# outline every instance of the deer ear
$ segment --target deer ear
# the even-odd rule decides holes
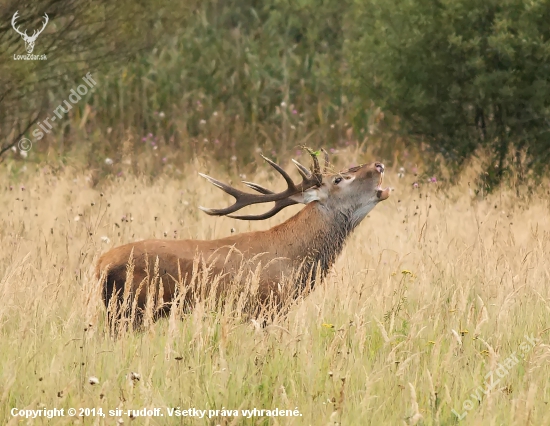
[[[326,198],[323,194],[321,188],[311,188],[301,193],[291,196],[290,198],[295,201],[302,204],[307,204],[313,201],[319,201]]]

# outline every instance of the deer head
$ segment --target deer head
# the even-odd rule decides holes
[[[16,26],[16,21],[18,17],[18,11],[16,11],[12,18],[12,26],[17,33],[21,35],[21,36],[25,42],[25,46],[26,50],[29,54],[33,52],[35,42],[37,38],[43,31],[48,23],[49,19],[47,14],[44,15],[45,20],[41,29],[39,30],[34,30],[32,35],[30,36],[27,35],[26,30],[23,34]]]
[[[244,220],[262,220],[273,216],[286,207],[298,203],[306,204],[317,202],[321,211],[347,220],[352,230],[379,202],[388,198],[390,194],[390,188],[381,189],[381,185],[384,172],[384,165],[378,162],[357,166],[338,173],[331,173],[328,154],[323,150],[325,161],[324,168],[321,172],[317,154],[308,149],[313,161],[313,169],[309,170],[297,161],[292,160],[302,177],[302,182],[298,184],[294,183],[290,176],[278,165],[267,158],[262,156],[273,168],[282,175],[288,185],[286,190],[276,193],[255,183],[243,181],[245,185],[260,193],[256,194],[241,191],[204,174],[199,174],[236,199],[235,204],[223,209],[199,208],[208,214],[220,216],[226,215],[233,218]],[[231,215],[235,212],[250,204],[274,202],[273,208],[264,214],[256,215]]]

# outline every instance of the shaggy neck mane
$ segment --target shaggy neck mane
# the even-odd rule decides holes
[[[356,225],[353,220],[353,212],[329,211],[317,202],[310,203],[300,212],[272,230],[287,246],[294,262],[297,266],[303,264],[300,274],[300,281],[305,285],[310,275],[314,279],[317,273],[324,277],[342,250],[346,240]]]

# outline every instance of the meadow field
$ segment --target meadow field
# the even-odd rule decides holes
[[[237,296],[252,282],[235,283],[234,297],[222,306],[213,300],[199,301],[193,311],[147,324],[143,330],[122,332],[116,339],[110,335],[94,269],[97,258],[114,245],[147,238],[220,238],[233,232],[266,229],[290,217],[301,207],[292,207],[266,221],[250,222],[206,216],[196,206],[223,207],[230,198],[198,176],[199,171],[236,183],[212,163],[199,160],[178,165],[180,173],[162,174],[153,180],[126,174],[96,183],[89,172],[73,169],[55,170],[44,165],[32,166],[16,180],[6,175],[0,188],[0,396],[0,424],[165,425],[550,425],[549,339],[550,333],[550,237],[550,221],[547,185],[528,198],[519,187],[476,194],[469,186],[468,169],[454,186],[417,179],[408,168],[400,179],[398,163],[386,171],[385,183],[395,188],[390,198],[376,207],[355,231],[325,282],[292,304],[287,315],[277,315],[265,328],[244,313]],[[278,189],[284,185],[264,166],[247,179]],[[64,417],[25,419],[12,410],[47,410],[64,409]],[[347,153],[337,166],[374,160],[358,153]],[[155,415],[140,417],[125,410],[156,410]],[[292,410],[292,416],[279,416],[257,410]],[[194,411],[179,415],[174,410],[206,410],[202,418]]]

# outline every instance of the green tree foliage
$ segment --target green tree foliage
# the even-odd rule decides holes
[[[99,73],[96,91],[66,117],[67,126],[56,125],[56,133],[43,140],[40,147],[50,146],[61,133],[63,147],[87,147],[86,158],[114,156],[129,133],[144,144],[130,144],[136,149],[146,149],[149,141],[172,152],[191,153],[204,152],[226,160],[234,155],[248,162],[257,146],[281,152],[301,143],[332,145],[363,137],[388,124],[402,132],[408,141],[421,142],[434,153],[443,154],[450,164],[460,165],[476,152],[490,152],[488,183],[499,182],[513,163],[520,170],[544,171],[550,162],[550,0],[512,0],[477,2],[473,0],[374,0],[337,2],[326,0],[236,0],[112,2],[38,1],[24,9],[14,0],[1,0],[0,47],[0,150],[8,148],[37,116],[57,106],[84,71]],[[51,18],[37,45],[48,61],[15,61],[10,57],[24,48],[20,38],[11,27],[11,16],[19,8],[23,28],[36,29],[44,12]],[[386,159],[399,149],[391,142],[379,151]]]
[[[401,118],[405,130],[458,164],[483,146],[494,155],[488,171],[493,182],[501,180],[510,162],[506,161],[513,153],[518,162],[524,152],[528,155],[522,165],[539,171],[548,167],[550,155],[550,2],[546,0],[490,0],[482,2],[471,0],[368,0],[355,3],[352,11],[356,24],[348,34],[346,49],[352,67],[351,86],[365,100],[372,100]]]
[[[94,152],[111,155],[129,131],[141,138],[149,134],[177,149],[186,150],[204,139],[221,141],[216,147],[222,158],[227,158],[228,150],[242,157],[253,157],[252,147],[261,144],[278,151],[295,145],[296,140],[341,116],[340,108],[345,99],[343,91],[343,20],[348,2],[336,3],[326,0],[303,0],[298,2],[245,0],[168,2],[158,0],[145,2],[104,2],[74,5],[71,1],[54,3],[38,2],[24,14],[38,21],[45,11],[51,16],[48,30],[40,37],[41,46],[50,46],[47,64],[33,63],[30,68],[8,59],[5,63],[5,82],[18,81],[15,77],[21,71],[26,78],[17,84],[17,90],[33,91],[36,102],[45,101],[44,111],[66,96],[66,91],[82,74],[80,70],[98,70],[100,82],[90,102],[96,127],[105,136],[89,142]],[[8,23],[3,29],[5,34],[3,49],[10,55],[21,43]],[[223,135],[200,123],[216,112]],[[18,6],[11,0],[6,0],[3,21],[8,22]],[[24,117],[30,106],[16,101],[15,106]],[[9,111],[14,103],[3,101],[0,108]],[[65,147],[71,144],[70,132],[66,132]],[[82,142],[82,133],[71,138]],[[66,67],[78,60],[79,66]],[[41,143],[42,148],[51,142],[47,140]],[[28,81],[40,81],[34,87]],[[70,31],[63,26],[70,23]]]
[[[238,151],[239,157],[253,157],[253,147],[269,139],[272,148],[279,150],[292,146],[289,126],[284,113],[295,114],[315,127],[327,121],[327,116],[336,116],[335,110],[341,105],[343,61],[343,19],[347,1],[338,4],[327,0],[309,0],[297,2],[280,1],[235,0],[225,1],[207,0],[179,23],[174,36],[167,37],[152,50],[124,69],[124,79],[114,76],[101,94],[101,110],[105,112],[105,119],[113,129],[123,122],[125,127],[142,128],[143,135],[151,132],[167,140],[174,139],[179,148],[188,148],[189,139],[219,139],[221,143],[217,147],[225,158],[228,151]],[[215,112],[227,120],[223,134],[216,135],[203,130],[212,127],[200,125],[202,119],[207,119]],[[169,118],[178,118],[177,126],[172,120],[157,120],[160,110]],[[111,108],[123,102],[132,108]],[[289,106],[286,112],[281,112],[281,102]],[[304,125],[305,132],[313,130]]]

